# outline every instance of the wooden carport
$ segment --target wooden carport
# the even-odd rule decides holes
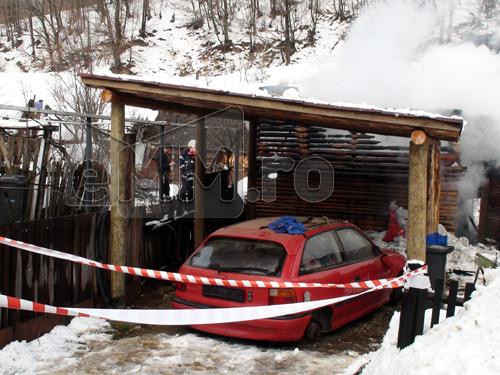
[[[410,147],[408,206],[408,259],[426,260],[426,233],[436,232],[439,218],[440,172],[440,141],[458,141],[463,127],[462,118],[438,117],[427,114],[417,114],[377,109],[357,108],[227,92],[200,88],[173,85],[134,79],[80,74],[82,81],[87,86],[103,90],[101,97],[104,101],[112,103],[112,135],[116,141],[112,142],[111,152],[112,168],[111,188],[113,204],[111,213],[112,227],[112,252],[115,256],[111,261],[115,264],[124,264],[125,246],[123,233],[125,226],[117,208],[117,198],[124,198],[125,173],[119,173],[118,156],[120,144],[124,139],[124,105],[203,116],[231,107],[240,108],[250,125],[248,157],[248,188],[256,187],[256,133],[257,125],[262,118],[283,121],[288,121],[305,126],[319,126],[327,128],[391,136],[411,138]],[[123,283],[120,279],[120,275],[116,275],[111,287],[115,296],[122,294]],[[203,233],[199,228],[203,228],[202,222],[195,223],[195,244],[200,241],[199,233]],[[203,132],[196,130],[197,138],[202,136]],[[198,211],[199,204],[195,196],[195,206]],[[197,144],[204,144],[197,139]]]

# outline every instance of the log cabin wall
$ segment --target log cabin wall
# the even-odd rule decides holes
[[[389,220],[389,205],[394,200],[399,207],[408,208],[409,146],[385,146],[374,135],[350,132],[335,135],[320,127],[303,127],[292,124],[262,120],[257,129],[257,164],[258,168],[257,187],[262,197],[257,201],[257,216],[261,217],[279,215],[316,216],[326,216],[333,219],[347,220],[366,230],[386,231]],[[332,166],[334,173],[334,189],[327,199],[317,202],[309,202],[297,195],[295,184],[295,168],[287,172],[279,170],[275,182],[276,197],[271,202],[261,198],[273,196],[268,189],[274,183],[268,178],[269,172],[285,163],[276,157],[285,157],[293,160],[295,165],[309,157],[317,157],[325,160]],[[441,168],[442,188],[440,198],[440,223],[444,225],[448,231],[454,232],[457,191],[456,182],[466,169],[457,166],[458,157],[451,149],[443,148],[441,154]],[[308,181],[312,189],[320,187],[319,175],[310,172]]]
[[[483,187],[483,190],[481,196],[481,213],[478,231],[479,241],[483,243],[488,242],[492,240],[498,244],[500,241],[500,177],[498,170],[493,173],[490,172],[490,175]]]

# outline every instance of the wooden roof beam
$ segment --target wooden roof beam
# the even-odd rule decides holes
[[[412,133],[416,130],[421,130],[430,136],[440,140],[457,141],[460,136],[464,120],[457,118],[434,117],[428,116],[418,116],[406,113],[389,112],[385,110],[345,107],[290,100],[279,98],[257,97],[252,95],[232,93],[192,87],[178,86],[130,79],[126,80],[115,77],[105,77],[80,74],[83,83],[91,87],[106,89],[129,96],[130,102],[124,101],[128,105],[138,105],[153,109],[159,109],[157,103],[164,103],[163,108],[169,107],[172,112],[177,107],[179,112],[192,113],[199,111],[216,111],[231,107],[239,107],[244,113],[246,118],[270,118],[308,126],[318,126],[352,131],[410,138]]]

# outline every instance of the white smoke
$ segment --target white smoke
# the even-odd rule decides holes
[[[303,97],[314,97],[331,102],[365,103],[379,107],[420,110],[446,115],[450,114],[452,110],[459,109],[467,123],[461,138],[462,161],[470,170],[470,175],[460,184],[467,196],[477,191],[483,180],[483,161],[500,164],[500,55],[484,45],[477,46],[470,42],[456,42],[460,36],[452,33],[448,25],[456,26],[465,20],[459,16],[478,9],[482,1],[435,0],[432,6],[415,6],[412,1],[395,0],[378,4],[365,9],[352,26],[345,44],[334,51],[327,61],[317,65],[317,69],[311,72],[300,85],[300,92]],[[483,25],[488,21],[491,29],[498,30],[498,18],[489,20],[482,19]],[[441,44],[447,38],[455,42],[447,44]],[[466,2],[469,7],[466,12],[461,8]],[[493,42],[499,34],[491,33]]]

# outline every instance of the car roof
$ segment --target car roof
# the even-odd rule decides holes
[[[219,229],[210,236],[226,236],[233,237],[252,238],[278,242],[283,244],[291,254],[295,254],[297,244],[301,243],[309,236],[325,227],[335,227],[341,225],[352,225],[346,221],[332,220],[325,218],[319,218],[300,216],[295,217],[296,221],[302,223],[306,228],[303,235],[299,234],[277,233],[273,230],[268,228],[268,225],[274,221],[281,219],[282,217],[277,216],[273,217],[259,218],[238,223]]]
[[[336,220],[332,220],[326,217],[299,216],[292,217],[298,222],[303,224],[306,228],[306,232],[327,225],[342,223],[345,223],[345,221]],[[282,219],[283,217],[276,216],[272,217],[259,218],[245,221],[228,226],[227,228],[248,229],[266,229],[271,222]]]

